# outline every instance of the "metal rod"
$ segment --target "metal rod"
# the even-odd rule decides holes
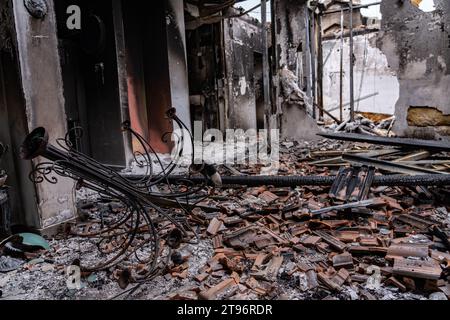
[[[339,103],[340,111],[340,120],[342,123],[343,119],[343,62],[344,52],[343,54],[344,46],[344,12],[342,8],[341,10],[341,22],[340,20],[341,28],[341,36],[340,57],[340,105]]]
[[[349,21],[350,19],[350,27],[349,25],[350,31],[350,121],[353,122],[355,114],[354,113],[354,59],[353,28],[353,0],[349,1],[350,12],[350,16]]]
[[[266,0],[261,0],[261,15],[262,31],[261,29],[262,37],[263,63],[263,86],[264,102],[265,124],[265,128],[268,129],[269,127],[270,118],[271,110],[269,100],[270,102],[270,89],[269,70],[270,66],[269,65],[268,51],[267,26],[267,4]]]
[[[318,69],[317,74],[317,100],[319,111],[319,115],[321,119],[324,117],[324,113],[323,92],[323,74],[324,70],[323,65],[323,54],[322,31],[322,18],[319,14],[316,17],[316,28],[318,53],[317,54],[318,63],[317,68]]]
[[[356,202],[352,202],[344,204],[327,207],[311,211],[311,215],[321,215],[328,212],[354,208],[365,207],[379,203],[381,202],[376,200],[378,199],[371,199],[367,200],[364,200]]]
[[[316,45],[315,34],[316,30],[315,25],[315,15],[313,12],[311,15],[310,26],[310,30],[311,36],[310,34],[311,56],[312,68],[311,72],[312,80],[312,94],[313,100],[312,98],[313,104],[313,118],[316,119],[317,117],[316,110],[317,102],[316,104],[317,98],[316,73],[317,69],[316,58]]]
[[[305,16],[306,38],[306,46],[308,61],[309,69],[308,84],[307,89],[309,98],[313,101],[314,101],[313,94],[313,57],[311,45],[311,41],[310,34],[311,36],[310,25],[310,21],[309,10],[305,9]],[[314,105],[313,108],[314,110]]]
[[[379,92],[374,92],[376,93],[369,94],[361,97],[357,99],[355,99],[355,102],[359,102],[376,96],[379,95]],[[334,111],[340,108],[340,105],[336,105],[332,108],[327,110],[330,112]],[[350,102],[345,102],[347,103],[343,103],[344,110],[349,104],[350,106]]]
[[[341,124],[342,122],[331,114],[331,113],[322,107],[321,107],[318,105],[315,106],[321,111],[319,112],[324,113],[326,114],[338,124]]]

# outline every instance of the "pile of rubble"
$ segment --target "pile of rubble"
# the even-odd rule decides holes
[[[52,249],[48,250],[42,263],[59,277],[52,290],[59,293],[52,298],[110,298],[120,294],[121,298],[146,299],[363,299],[448,299],[450,292],[449,276],[450,248],[449,238],[450,218],[448,210],[450,189],[446,187],[404,186],[377,186],[372,184],[377,177],[394,173],[411,174],[447,174],[450,167],[445,148],[439,150],[439,145],[429,143],[421,148],[402,145],[383,146],[383,141],[359,142],[354,136],[344,143],[342,136],[318,142],[282,143],[280,176],[311,175],[322,177],[336,176],[332,186],[269,186],[247,187],[243,185],[225,185],[221,188],[210,188],[198,204],[200,208],[191,209],[188,220],[192,227],[184,241],[191,241],[173,249],[166,249],[167,238],[161,236],[161,247],[169,251],[169,259],[158,277],[137,286],[129,279],[124,280],[125,268],[118,267],[106,271],[82,274],[86,288],[74,293],[65,287],[65,267],[71,265],[79,252],[89,251],[89,240],[65,237],[51,242]],[[8,290],[14,290],[30,270],[28,261],[17,270],[8,272],[10,280],[0,282],[0,287],[6,295]],[[234,175],[251,176],[259,174],[260,167],[233,167]],[[103,206],[98,204],[90,207],[84,223]],[[34,277],[34,281],[49,278],[38,273]],[[219,207],[214,213],[203,208]],[[127,288],[123,296],[121,288]],[[231,171],[223,168],[222,173]]]
[[[228,196],[236,197],[236,201],[222,204],[227,210],[227,214],[206,215],[199,211],[193,213],[196,221],[203,220],[205,236],[213,237],[214,255],[195,277],[203,289],[198,293],[201,298],[212,299],[226,293],[230,287],[239,298],[247,298],[247,294],[255,294],[262,298],[276,298],[279,294],[280,280],[301,291],[325,297],[352,289],[365,299],[376,299],[381,285],[395,287],[400,291],[425,291],[449,293],[448,281],[441,276],[450,257],[444,243],[438,238],[428,236],[430,226],[449,224],[447,210],[443,207],[434,210],[432,205],[426,204],[414,207],[414,198],[406,198],[402,190],[377,190],[373,192],[379,197],[369,208],[354,208],[348,211],[329,211],[326,218],[312,220],[311,213],[328,205],[326,194],[319,188],[304,188],[295,190],[262,187],[243,191],[230,190]],[[185,277],[189,265],[188,261],[180,265],[176,265],[169,271],[172,276]],[[431,218],[436,212],[446,219],[441,223]]]
[[[392,130],[393,126],[395,122],[395,116],[387,117],[380,119],[372,120],[363,116],[362,114],[356,114],[353,123],[349,120],[344,121],[340,123],[333,123],[329,125],[325,125],[324,128],[331,131],[338,132],[358,133],[362,134],[378,136],[396,136]]]
[[[222,190],[202,204],[222,207],[221,212],[206,213],[199,209],[192,210],[191,221],[201,226],[197,233],[213,240],[214,256],[193,276],[199,285],[186,292],[175,292],[170,298],[200,298],[204,299],[233,298],[246,299],[253,297],[268,299],[278,298],[291,289],[303,293],[296,298],[325,298],[384,299],[407,298],[409,293],[420,293],[434,299],[447,299],[450,287],[448,281],[449,243],[447,230],[450,226],[450,217],[446,207],[449,190],[445,188],[409,187],[371,187],[372,179],[383,172],[402,172],[408,168],[412,170],[429,170],[435,173],[448,171],[446,154],[438,152],[381,148],[362,143],[344,143],[340,145],[342,151],[336,151],[336,142],[325,140],[317,151],[309,152],[312,146],[286,144],[288,151],[284,156],[280,170],[283,175],[332,175],[334,168],[338,175],[331,188],[306,186],[277,188],[268,186],[249,188],[236,186]],[[377,172],[373,166],[344,166],[343,154],[353,154],[365,159],[383,161],[400,165],[389,168],[382,167]],[[189,258],[178,265],[175,260],[167,272],[173,277],[188,278]],[[257,168],[241,168],[240,172],[257,174]]]

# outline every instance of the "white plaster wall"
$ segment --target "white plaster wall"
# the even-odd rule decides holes
[[[354,74],[355,110],[361,112],[379,113],[393,115],[395,112],[395,107],[396,103],[399,98],[399,82],[395,74],[389,67],[388,62],[386,57],[375,45],[377,34],[373,34],[361,35],[354,37],[354,53],[356,60]],[[330,40],[324,42],[324,62],[331,51],[331,53],[324,66],[324,105],[327,110],[335,108],[339,105],[340,79],[340,40]],[[344,57],[343,98],[344,104],[349,103],[350,99],[350,72],[349,39],[347,38],[344,43]],[[339,109],[332,111],[332,115],[339,116]],[[358,102],[358,98],[373,95],[373,97],[367,98]],[[349,106],[346,106],[344,115],[347,116],[349,112]]]

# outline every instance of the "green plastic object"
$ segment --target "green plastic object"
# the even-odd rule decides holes
[[[42,237],[38,235],[31,233],[19,233],[21,234],[17,234],[22,237],[23,241],[21,242],[26,245],[35,246],[39,246],[47,250],[51,249],[47,241]]]

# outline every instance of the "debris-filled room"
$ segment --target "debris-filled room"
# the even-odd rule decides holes
[[[448,0],[171,0],[145,1],[103,0],[0,0],[0,300],[241,300],[252,301],[303,300],[448,300],[450,296],[450,98],[450,4]]]

